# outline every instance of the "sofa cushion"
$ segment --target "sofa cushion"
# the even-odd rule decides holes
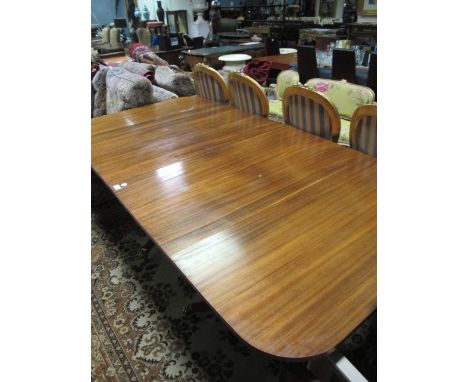
[[[146,78],[152,82],[154,81],[155,66],[151,64],[148,64],[130,61],[124,61],[119,65],[123,68],[133,73],[138,74]]]
[[[106,79],[107,75],[108,67],[104,66],[101,66],[94,76],[92,80],[92,86],[94,90],[94,102],[92,112],[93,117],[96,117],[106,115]]]
[[[341,121],[341,126],[340,135],[337,143],[341,145],[348,146],[349,148],[350,142],[349,144],[350,125],[350,121],[345,119],[341,118],[340,123]]]
[[[174,69],[168,66],[156,66],[155,73],[154,83],[158,86],[174,93],[180,96],[191,96],[196,94],[195,89],[194,82],[192,78],[188,75],[184,73],[178,72]]]
[[[369,88],[364,86],[352,84],[344,80],[341,81],[318,78],[307,80],[305,86],[326,95],[329,100],[335,105],[340,115],[350,120],[356,108],[364,104],[369,104],[374,101],[375,95],[373,91]]]
[[[151,82],[147,79],[137,74],[128,71],[120,67],[111,68],[107,71],[106,82],[106,89],[107,87],[106,98],[107,114],[109,114],[132,108],[141,106],[155,102],[153,96],[153,90]]]
[[[165,100],[170,99],[178,98],[177,94],[174,93],[159,87],[152,85],[154,102],[160,102]]]

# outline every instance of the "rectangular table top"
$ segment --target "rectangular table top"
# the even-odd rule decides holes
[[[249,43],[246,45],[241,44],[237,45],[228,45],[213,47],[194,49],[183,51],[184,54],[189,55],[197,56],[201,56],[205,57],[215,55],[228,54],[240,52],[249,50],[256,49],[264,48],[264,43]]]
[[[282,358],[307,359],[330,351],[356,328],[376,307],[376,159],[283,124],[194,96],[167,101],[92,119],[92,167],[144,229],[213,308],[242,339],[259,350]]]

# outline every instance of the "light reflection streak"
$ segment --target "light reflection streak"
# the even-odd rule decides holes
[[[163,167],[160,168],[156,170],[157,175],[161,178],[161,180],[165,181],[183,174],[184,173],[183,162],[176,162],[176,163]]]

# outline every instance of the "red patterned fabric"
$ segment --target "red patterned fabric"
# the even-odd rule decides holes
[[[259,84],[263,84],[267,80],[272,63],[268,61],[255,60],[245,65],[243,69],[243,73],[255,79]]]
[[[132,43],[129,49],[129,54],[131,58],[138,62],[167,66],[169,63],[161,58],[156,54],[146,45],[142,43]]]

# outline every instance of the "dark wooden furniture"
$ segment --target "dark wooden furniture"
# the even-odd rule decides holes
[[[268,56],[263,56],[255,58],[258,60],[266,61],[270,61],[272,64],[271,68],[279,71],[289,69],[291,65],[296,65],[297,63],[297,53],[289,53],[291,54],[286,54],[280,55],[280,54]]]
[[[160,50],[152,49],[158,56],[165,60],[170,64],[179,66],[181,65],[179,56],[180,56],[182,51],[187,49],[189,47],[185,46],[186,47],[175,49],[169,50],[163,51],[165,50]],[[123,53],[118,53],[120,54],[108,55],[100,57],[105,64],[112,66],[116,66],[125,61],[132,61],[132,58],[128,56]]]
[[[376,99],[377,99],[377,54],[375,53],[371,53],[370,56],[368,74],[366,85],[372,89],[374,91]]]
[[[188,34],[189,31],[188,28],[187,10],[175,10],[173,11],[166,11],[166,15],[168,28],[171,33],[177,33]]]
[[[265,45],[262,43],[246,43],[248,44],[231,45],[187,50],[181,52],[185,55],[185,60],[190,66],[192,68],[198,63],[204,63],[215,68],[219,68],[223,66],[223,63],[218,60],[218,57],[228,54],[243,53],[251,55],[253,58],[258,56],[263,55]]]
[[[219,32],[218,35],[219,41],[221,45],[234,45],[252,41],[251,40],[250,37],[253,35],[250,33],[245,33],[233,31],[227,31],[225,32]]]
[[[348,49],[336,48],[333,50],[332,65],[332,69],[331,78],[334,79],[340,80],[344,79],[352,83],[356,83],[356,64],[355,53],[354,49]]]
[[[154,50],[155,53],[160,57],[168,62],[169,64],[174,65],[180,66],[181,64],[181,52],[185,51],[185,50],[190,47],[185,46],[180,48],[168,50]]]
[[[134,218],[210,305],[239,336],[254,348],[277,357],[302,360],[327,353],[352,332],[376,307],[376,160],[369,156],[280,123],[195,96],[170,100],[92,119],[92,167]]]
[[[277,38],[273,37],[266,37],[265,40],[265,52],[267,56],[275,55],[279,55],[280,53],[279,46],[279,42]]]
[[[297,48],[297,68],[300,78],[301,83],[305,83],[308,79],[319,77],[317,63],[315,48],[313,46],[305,45],[299,45]]]
[[[377,23],[354,23],[348,25],[347,28],[348,39],[352,40],[354,42],[359,44],[366,43],[367,45],[374,46],[377,42]]]

